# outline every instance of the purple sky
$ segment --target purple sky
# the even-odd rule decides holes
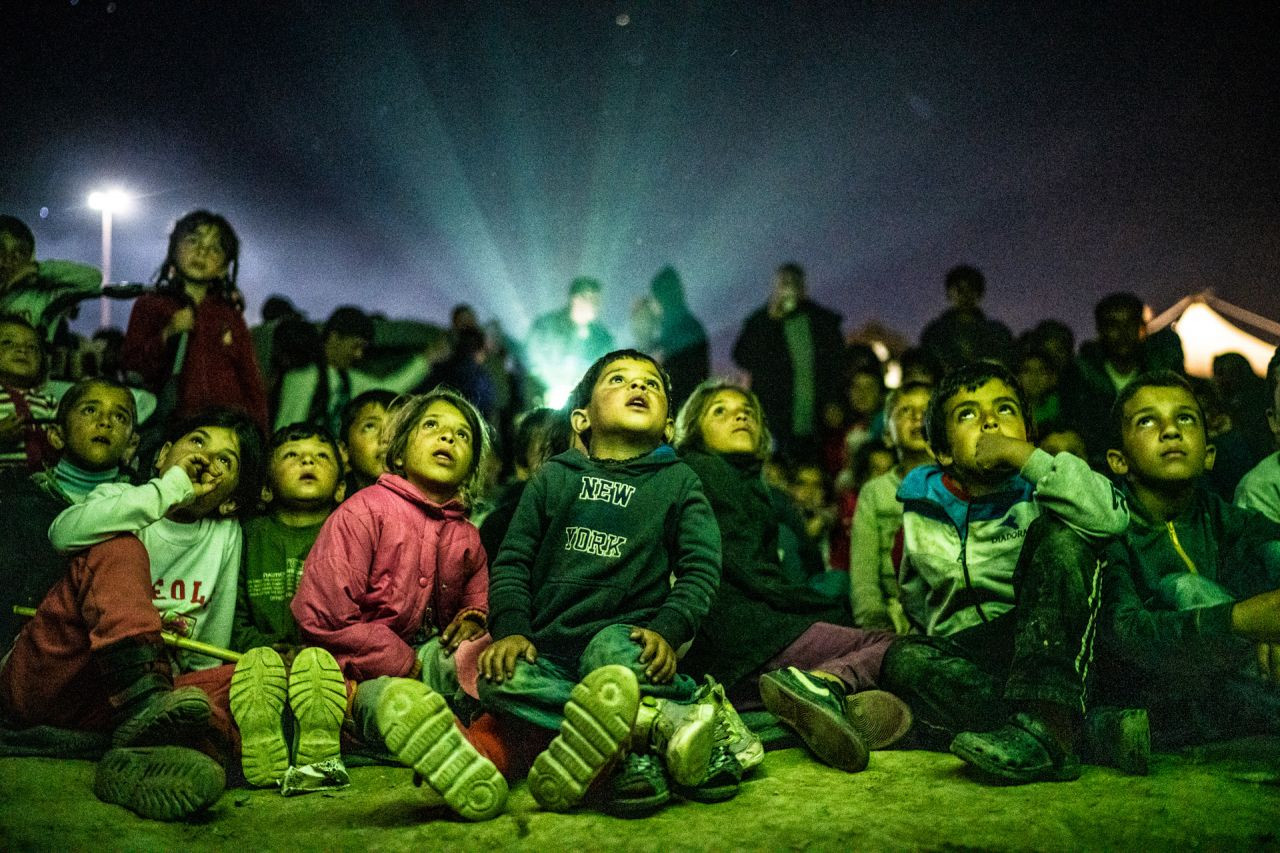
[[[444,321],[452,304],[467,300],[520,335],[533,315],[560,305],[571,276],[590,273],[605,281],[606,320],[625,339],[628,307],[659,267],[671,262],[684,276],[692,305],[716,338],[721,361],[741,318],[764,299],[773,267],[794,259],[809,269],[811,295],[843,313],[849,328],[874,318],[913,337],[944,306],[941,276],[955,262],[973,262],[988,274],[988,309],[1019,331],[1054,316],[1090,336],[1092,303],[1107,292],[1130,288],[1159,310],[1201,288],[1270,317],[1280,317],[1280,159],[1277,155],[1274,29],[1266,13],[1170,4],[419,2],[354,4],[64,0],[6,12],[0,209],[33,225],[40,255],[98,261],[99,225],[83,198],[93,187],[116,183],[142,196],[134,214],[116,221],[115,277],[149,280],[162,258],[167,227],[181,213],[201,205],[227,214],[244,240],[241,281],[253,321],[265,295],[284,291],[315,319],[351,301],[390,315]]]

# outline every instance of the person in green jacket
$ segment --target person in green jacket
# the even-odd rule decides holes
[[[1106,457],[1113,473],[1124,479],[1132,515],[1127,532],[1107,550],[1096,699],[1113,704],[1148,706],[1152,741],[1157,745],[1171,746],[1257,733],[1280,733],[1280,526],[1257,512],[1232,506],[1204,487],[1201,481],[1216,455],[1207,438],[1203,414],[1186,379],[1169,371],[1144,374],[1126,386],[1117,399],[1112,418],[1116,436]]]
[[[268,509],[244,522],[244,562],[240,573],[232,639],[235,650],[244,651],[261,646],[271,646],[290,664],[302,645],[290,605],[302,574],[304,562],[324,523],[342,497],[342,461],[336,441],[324,427],[299,422],[277,430],[272,436],[263,495]]]

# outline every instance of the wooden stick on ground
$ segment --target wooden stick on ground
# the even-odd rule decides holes
[[[162,631],[161,638],[166,644],[181,649],[195,652],[229,662],[238,662],[241,657],[240,653]],[[12,609],[16,615],[28,617],[34,616],[36,612],[35,608],[14,605]]]

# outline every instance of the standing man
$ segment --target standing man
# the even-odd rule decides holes
[[[614,349],[613,337],[599,320],[601,282],[590,277],[578,277],[572,281],[569,291],[569,304],[561,309],[538,317],[533,323],[526,344],[526,354],[531,374],[544,385],[546,405],[557,407],[564,403],[578,379],[596,359]]]
[[[786,263],[776,270],[769,302],[748,316],[733,348],[734,363],[751,374],[751,389],[757,393],[779,450],[795,458],[816,458],[826,408],[838,405],[845,347],[841,331],[842,317],[806,298],[804,270],[796,263]]]

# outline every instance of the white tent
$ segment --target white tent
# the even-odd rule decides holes
[[[1187,296],[1149,322],[1148,333],[1153,333],[1171,325],[1181,339],[1185,355],[1185,370],[1191,376],[1212,377],[1212,359],[1221,354],[1235,352],[1244,356],[1259,375],[1265,375],[1267,365],[1280,341],[1280,324],[1227,302],[1207,291]],[[1253,333],[1235,324],[1247,326]]]

